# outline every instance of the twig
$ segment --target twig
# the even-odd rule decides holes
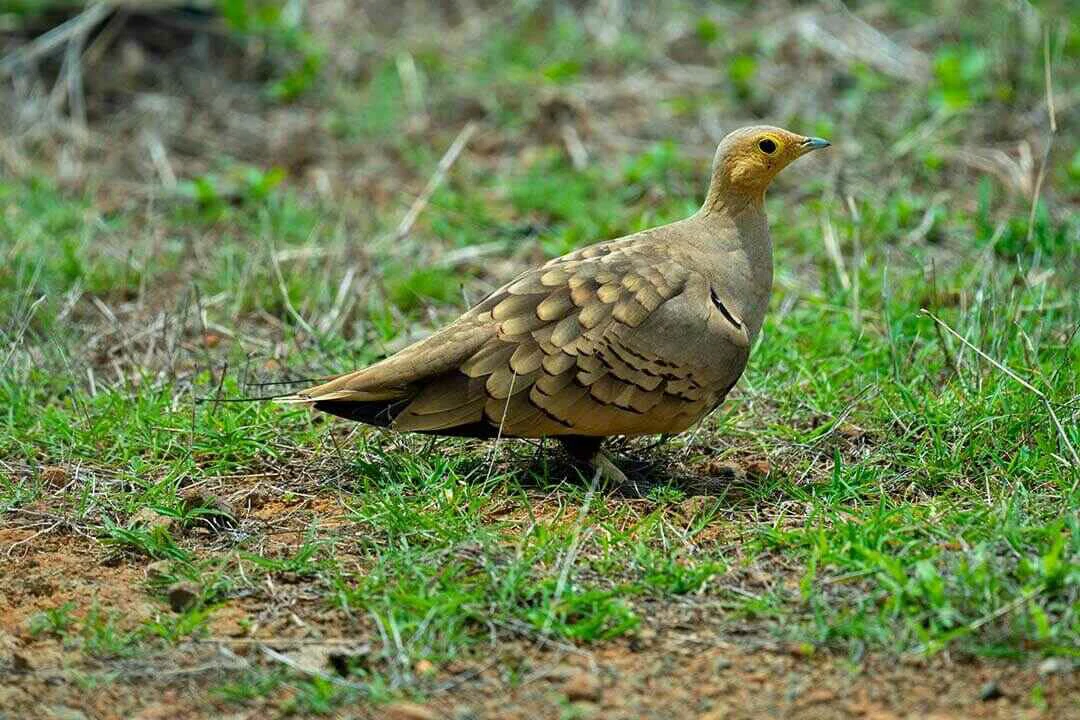
[[[399,76],[411,114],[422,114],[425,110],[425,106],[422,79],[418,71],[413,56],[407,52],[400,52],[396,58],[396,64]]]
[[[66,87],[69,113],[71,120],[81,135],[85,135],[87,128],[86,108],[83,81],[83,73],[82,58],[87,34],[92,26],[86,26],[85,31],[73,34],[66,46],[63,66],[64,70],[64,80]]]
[[[469,122],[461,131],[439,162],[434,173],[421,194],[412,204],[396,230],[395,239],[400,240],[406,236],[436,190],[442,183],[446,175],[477,129],[476,122]]]
[[[357,265],[351,265],[346,271],[338,286],[333,304],[329,311],[318,323],[319,329],[324,333],[329,333],[336,325],[338,319],[343,317],[343,309],[348,298],[355,298],[357,293],[350,293],[357,270]]]
[[[573,124],[569,122],[564,122],[561,127],[561,135],[572,163],[574,169],[580,171],[585,169],[588,163],[588,153],[581,140]]]
[[[848,291],[852,285],[838,243],[834,227],[830,219],[827,216],[822,219],[822,235],[826,250],[835,267],[838,278],[844,291]]]
[[[903,239],[904,244],[916,244],[922,241],[928,234],[935,224],[937,211],[946,195],[945,193],[939,193],[933,197],[929,206],[926,210],[918,226],[909,232]]]
[[[888,341],[890,362],[894,380],[899,381],[899,362],[892,322],[891,314],[889,310],[892,299],[892,290],[888,283],[888,271],[891,254],[886,251],[885,260],[882,269],[882,305],[886,335]]]
[[[1023,387],[1034,394],[1042,401],[1050,416],[1065,447],[1068,451],[1074,465],[1080,468],[1080,455],[1078,455],[1054,410],[1052,404],[1044,393],[1032,385],[1012,370],[977,347],[935,315],[924,308],[920,311],[928,316],[965,345]]]
[[[106,51],[124,28],[130,15],[129,11],[123,8],[115,8],[115,12],[84,52],[84,65],[89,66],[95,66],[104,56]]]
[[[851,195],[847,195],[845,199],[853,222],[852,241],[852,291],[851,295],[852,309],[852,319],[856,330],[860,330],[862,322],[860,268],[863,262],[861,240],[861,215],[854,199]]]
[[[906,82],[921,82],[928,76],[931,64],[925,54],[909,46],[900,44],[845,9],[844,13],[816,14],[804,14],[795,21],[794,30],[802,39],[835,58],[845,62],[856,60],[862,61],[880,72]]]
[[[1044,71],[1046,91],[1046,97],[1051,133],[1057,133],[1056,115],[1054,101],[1052,79],[1050,55],[1049,28],[1044,27],[1043,37],[1044,41]]]
[[[263,644],[260,649],[270,659],[285,665],[305,675],[319,678],[339,686],[359,691],[365,693],[369,692],[369,688],[363,685],[347,681],[337,676],[317,669],[306,667],[284,654],[276,651]]]
[[[148,151],[152,165],[157,173],[163,187],[168,191],[173,191],[177,186],[177,178],[170,162],[167,151],[159,135],[155,132],[147,130],[142,133],[142,140]]]
[[[319,335],[303,317],[299,313],[292,304],[284,278],[275,252],[271,251],[270,256],[273,268],[277,279],[279,290],[281,294],[284,306],[289,313],[311,338],[318,339]]]
[[[83,37],[100,21],[112,12],[112,8],[104,4],[94,4],[81,13],[43,34],[24,46],[14,51],[0,61],[0,79],[8,76],[20,67],[30,63],[42,56],[52,52],[67,42],[79,37]]]
[[[502,438],[502,434],[508,411],[510,402],[513,396],[514,390],[514,386],[517,376],[517,371],[515,370],[512,376],[510,385],[503,413],[500,419],[498,430],[494,443],[492,443],[490,460],[485,483],[490,480],[494,467],[498,447]]]
[[[476,261],[480,258],[505,252],[508,244],[504,239],[450,250],[439,257],[434,264],[440,267],[450,268]]]
[[[154,666],[128,671],[121,670],[120,674],[127,678],[139,678],[143,677],[166,678],[186,677],[211,672],[238,671],[250,668],[250,664],[234,655],[235,661],[228,662],[213,661],[194,666],[169,669],[164,669]]]
[[[1041,161],[1032,196],[1026,240],[1027,245],[1031,243],[1034,231],[1035,218],[1043,184],[1048,167],[1048,162],[1057,129],[1056,120],[1053,102],[1052,73],[1049,51],[1049,38],[1048,31],[1044,28],[1044,67],[1047,102],[1050,126],[1045,150]]]
[[[41,530],[30,536],[14,542],[6,550],[6,557],[11,558],[15,550],[22,545],[27,545],[41,536],[50,533],[67,522],[66,520],[57,520],[54,524]]]
[[[353,638],[254,638],[214,636],[199,638],[190,638],[187,642],[198,644],[217,645],[264,646],[273,645],[278,646],[345,647],[355,654],[361,654],[369,652],[372,648],[369,644]]]

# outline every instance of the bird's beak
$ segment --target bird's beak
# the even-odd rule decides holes
[[[828,147],[832,144],[825,139],[814,137],[807,137],[799,144],[804,153]]]

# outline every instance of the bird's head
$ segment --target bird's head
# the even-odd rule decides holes
[[[765,191],[776,175],[784,168],[799,157],[817,149],[828,147],[831,143],[820,138],[803,136],[778,127],[766,126],[751,126],[731,132],[720,142],[713,162],[711,182],[706,206],[731,200],[747,200],[759,204],[763,201]]]

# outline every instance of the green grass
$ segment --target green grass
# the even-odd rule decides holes
[[[370,62],[357,77],[334,78],[302,58],[274,76],[279,100],[315,90],[334,149],[369,158],[380,183],[404,189],[396,199],[320,198],[287,170],[220,156],[155,205],[101,209],[93,187],[70,191],[43,173],[0,180],[0,453],[0,526],[45,508],[120,563],[165,563],[133,591],[160,611],[137,619],[104,605],[62,602],[33,616],[28,632],[80,650],[97,673],[119,659],[185,650],[231,608],[243,608],[251,632],[287,598],[328,637],[362,638],[370,650],[313,674],[265,664],[215,680],[214,701],[230,706],[278,696],[282,714],[328,714],[360,698],[426,697],[437,685],[416,668],[484,657],[496,640],[545,638],[593,649],[622,642],[694,605],[769,638],[854,658],[873,653],[1005,657],[1080,656],[1080,294],[1080,215],[1074,181],[1078,157],[1064,130],[1056,136],[1039,202],[955,160],[955,149],[992,146],[1021,135],[999,117],[1043,106],[1043,41],[987,28],[970,19],[942,20],[946,37],[929,56],[925,89],[860,63],[807,79],[832,101],[775,102],[801,78],[764,35],[738,31],[689,9],[673,11],[722,80],[699,91],[658,85],[659,101],[626,120],[643,140],[630,149],[589,135],[590,163],[578,171],[559,140],[543,140],[539,96],[664,68],[664,50],[645,28],[628,26],[613,45],[598,46],[561,3],[558,11],[514,12],[506,33],[444,55],[437,37],[397,39],[386,48],[361,47]],[[319,376],[369,363],[448,319],[522,268],[580,246],[683,217],[699,202],[710,155],[696,119],[747,107],[779,123],[834,138],[835,148],[780,178],[768,199],[778,269],[771,312],[738,392],[701,427],[652,451],[637,441],[626,448],[672,470],[647,498],[629,501],[566,472],[551,448],[392,436],[266,402],[231,402],[289,389],[260,383]],[[397,223],[459,126],[438,126],[464,98],[485,104],[486,150],[464,153],[407,238],[394,239]],[[417,114],[399,67],[404,52],[419,66],[433,127],[406,140],[400,126]],[[765,458],[771,470],[733,480],[702,502],[685,481],[727,461],[746,467]],[[307,35],[269,14],[262,25],[230,20],[237,32],[272,33],[284,49],[319,56]],[[215,510],[184,501],[193,485],[232,497],[237,523],[214,525]],[[878,26],[910,29],[933,18],[931,4],[883,9]],[[200,600],[184,613],[167,610],[166,589],[178,580],[197,583]],[[83,480],[57,491],[41,470],[52,465],[81,469]],[[1052,39],[1051,58],[1063,58],[1080,38],[1075,22]],[[290,511],[256,521],[255,494]],[[172,522],[149,528],[132,519],[144,507]],[[1076,85],[1076,67],[1057,62],[1055,84]]]

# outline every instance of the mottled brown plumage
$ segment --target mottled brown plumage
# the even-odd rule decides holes
[[[763,208],[764,192],[775,175],[796,157],[829,143],[771,127],[750,127],[729,134],[718,147],[704,207],[690,218],[579,250],[519,275],[439,332],[378,363],[301,392],[288,400],[313,404],[316,409],[395,430],[481,437],[560,437],[572,453],[615,481],[626,479],[599,450],[600,437],[681,432],[719,405],[742,373],[764,317],[772,282],[772,250]]]

